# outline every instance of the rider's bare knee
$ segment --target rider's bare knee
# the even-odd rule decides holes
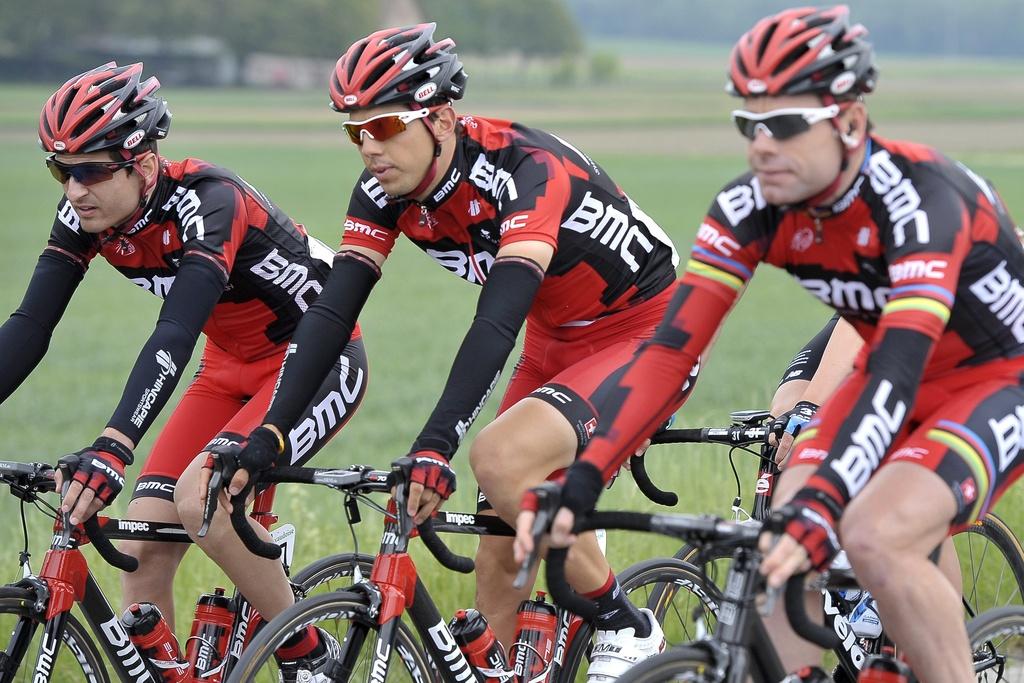
[[[867,584],[877,585],[879,581],[884,581],[886,575],[892,571],[892,556],[895,550],[891,541],[887,540],[881,529],[868,518],[856,516],[852,518],[844,518],[840,524],[840,538],[847,555],[859,578]]]

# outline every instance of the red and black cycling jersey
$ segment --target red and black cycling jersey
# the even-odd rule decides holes
[[[868,358],[849,380],[858,390],[844,393],[850,397],[829,458],[859,457],[858,466],[875,469],[911,413],[919,383],[965,368],[1024,356],[1024,251],[1006,208],[990,184],[967,168],[927,146],[872,137],[859,175],[847,193],[823,216],[767,204],[752,173],[732,181],[718,194],[701,226],[677,296],[654,339],[623,370],[620,395],[583,459],[601,468],[606,475],[680,404],[678,388],[761,261],[789,270],[801,285],[852,323],[869,343]],[[837,492],[847,500],[860,486]]]
[[[338,341],[328,337],[344,334],[380,274],[374,263],[361,263],[349,247],[365,248],[387,256],[402,233],[445,268],[470,283],[482,285],[476,313],[456,356],[441,396],[411,450],[427,450],[451,459],[496,384],[523,322],[546,329],[579,328],[657,296],[675,281],[676,253],[667,236],[589,157],[556,136],[506,121],[465,116],[460,119],[451,160],[426,201],[394,200],[368,171],[363,173],[352,191],[341,252],[323,296],[304,319],[295,337],[298,351],[288,358],[267,422],[287,429],[310,398],[307,386],[337,354]],[[496,258],[501,247],[524,241],[538,241],[552,246],[555,252],[545,272],[532,260],[510,255]],[[349,292],[363,290],[364,298],[356,302]]]
[[[378,181],[365,171],[353,191],[345,224],[344,244],[369,248],[387,256],[401,233],[445,268],[471,283],[483,284],[500,246],[531,239],[549,244],[556,250],[530,311],[530,319],[551,327],[585,323],[654,296],[674,281],[677,257],[670,241],[661,228],[634,203],[593,160],[568,143],[551,134],[503,120],[465,116],[460,119],[459,136],[453,160],[432,196],[422,203],[389,200]]]
[[[13,351],[0,375],[0,398],[9,395],[40,361],[52,332],[92,259],[99,254],[128,279],[165,300],[154,333],[139,356],[117,409],[109,424],[138,441],[172,391],[202,329],[211,342],[243,361],[259,359],[281,352],[306,308],[316,299],[329,273],[334,252],[308,235],[264,195],[233,173],[195,158],[176,162],[161,159],[161,173],[136,225],[92,235],[80,229],[79,219],[66,196],[59,203],[51,234],[21,307],[0,330],[0,349]]]

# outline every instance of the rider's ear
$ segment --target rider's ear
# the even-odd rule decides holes
[[[454,134],[458,117],[454,110],[451,106],[444,106],[432,115],[434,122],[433,121],[434,134],[438,142],[442,142]]]

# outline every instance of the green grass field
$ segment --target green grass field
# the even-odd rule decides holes
[[[668,58],[647,53],[627,63],[618,82],[596,88],[582,84],[557,92],[548,87],[543,72],[531,66],[517,82],[505,67],[468,68],[472,76],[470,93],[460,111],[510,118],[553,130],[587,151],[666,229],[684,255],[716,190],[745,167],[743,145],[727,117],[735,103],[722,92],[724,52],[674,52]],[[170,158],[196,156],[230,167],[262,190],[327,244],[337,244],[351,186],[361,166],[356,152],[338,132],[339,117],[326,108],[326,93],[164,89],[175,115],[172,133],[161,151]],[[405,453],[432,407],[473,310],[477,291],[438,268],[417,250],[402,244],[395,252],[361,319],[371,364],[370,390],[357,416],[313,464],[386,463]],[[152,329],[160,301],[125,281],[103,262],[95,262],[55,335],[45,361],[0,410],[1,459],[50,461],[92,442],[109,417],[138,351]],[[880,91],[871,98],[872,114],[880,134],[933,143],[993,180],[1017,217],[1024,215],[1024,134],[1020,126],[1024,95],[1019,63],[884,62]],[[730,410],[764,407],[791,355],[823,324],[829,312],[780,273],[765,267],[731,317],[678,424],[724,423]],[[15,310],[47,236],[60,191],[42,165],[35,132],[37,112],[52,87],[1,86],[0,103],[0,203],[6,216],[0,234],[0,312]],[[736,487],[723,450],[668,447],[650,460],[650,470],[681,494],[680,511],[727,513]],[[283,490],[277,511],[300,529],[297,565],[353,546],[336,496],[310,488]],[[225,580],[199,553],[191,552],[177,581],[179,631],[185,629],[196,595]],[[444,611],[472,603],[472,579],[452,579],[419,552],[421,569]],[[0,578],[15,579],[21,538],[16,500],[1,500]],[[668,541],[612,535],[608,551],[615,567],[676,549]],[[456,461],[460,487],[446,508],[472,510],[475,489],[464,452]],[[625,480],[601,500],[604,507],[652,508]],[[359,533],[361,551],[374,552],[381,524],[370,512]],[[49,540],[47,524],[37,519],[32,525],[35,569]],[[1021,494],[1010,492],[998,508],[1019,529]],[[116,572],[97,561],[92,565],[113,600],[118,598]],[[738,457],[746,501],[752,494],[752,462]],[[141,461],[158,430],[155,426],[137,451]],[[476,424],[489,421],[497,401],[493,399]],[[471,554],[473,542],[459,538],[454,547]],[[123,513],[127,494],[114,504],[112,514]]]

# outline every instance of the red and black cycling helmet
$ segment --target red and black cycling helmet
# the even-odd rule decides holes
[[[434,43],[435,22],[378,31],[354,43],[338,60],[330,82],[331,108],[344,113],[376,106],[398,103],[406,103],[415,108],[445,103],[462,98],[467,77],[456,53],[451,51],[456,45],[450,37]]]
[[[114,61],[71,78],[48,99],[40,114],[39,137],[41,147],[47,152],[81,154],[104,150],[118,150],[126,159],[145,142],[165,138],[170,126],[171,114],[164,99],[153,95],[161,85],[155,76],[140,82],[143,66],[139,63],[118,67]]]
[[[738,40],[730,56],[730,79],[726,89],[733,95],[745,97],[813,94],[836,100],[849,100],[874,90],[878,73],[871,44],[862,39],[868,32],[861,24],[849,25],[849,8],[845,4],[823,9],[808,7],[787,10],[761,20]]]

